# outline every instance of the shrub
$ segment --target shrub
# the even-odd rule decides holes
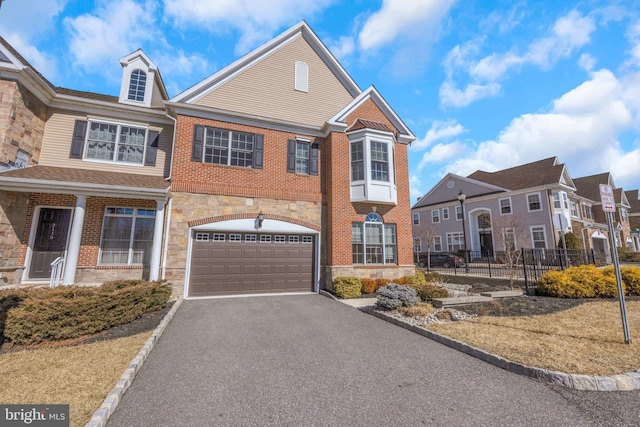
[[[361,286],[361,292],[364,294],[370,294],[374,293],[377,289],[376,288],[376,282],[374,279],[368,278],[362,278],[361,280],[360,278]]]
[[[566,232],[564,235],[567,250],[568,249],[582,249],[582,244],[580,240],[574,233],[570,232]],[[563,246],[563,240],[561,236],[558,241],[557,247],[562,250]]]
[[[537,284],[537,293],[542,295],[565,298],[590,298],[595,296],[594,288],[573,282],[567,275],[560,271],[552,270],[543,275]]]
[[[391,283],[383,287],[378,290],[378,299],[376,304],[380,307],[387,309],[395,309],[403,306],[406,307],[412,307],[418,303],[419,299],[415,289],[408,286],[400,285],[395,283]]]
[[[623,267],[620,269],[622,280],[626,286],[627,291],[629,295],[636,296],[640,296],[640,268],[636,267]]]
[[[617,286],[615,280],[604,274],[602,270],[592,265],[582,265],[577,267],[571,267],[564,272],[570,280],[580,286],[593,289],[594,297],[611,298],[617,296]]]
[[[346,299],[353,298],[357,298],[361,296],[361,292],[362,286],[361,282],[358,278],[354,277],[342,276],[344,277],[338,277],[334,280],[333,285],[333,289],[335,294],[340,298]]]
[[[376,291],[385,286],[391,282],[389,279],[385,278],[377,278],[379,279],[375,279],[375,283]]]
[[[409,285],[409,286],[426,284],[427,282],[425,275],[420,271],[416,271],[415,275],[407,275],[400,278],[394,280],[393,282],[402,285]]]
[[[636,267],[620,267],[621,278],[623,283],[623,287],[625,290],[625,294],[636,296],[640,296],[640,268]],[[605,275],[611,278],[616,286],[615,279],[615,275],[613,266],[609,266],[601,270]]]
[[[97,333],[118,325],[129,323],[147,313],[159,310],[165,306],[171,295],[171,287],[163,283],[138,280],[109,282],[100,287],[63,286],[52,289],[33,289],[20,292],[21,303],[7,311],[4,329],[4,337],[15,344],[24,345],[31,345],[49,341],[63,340]]]
[[[630,248],[624,247],[619,247],[617,248],[618,252],[618,255],[619,261],[624,262],[640,262],[640,254],[629,249]]]
[[[441,278],[439,273],[434,271],[430,272],[426,272],[420,271],[420,273],[424,276],[427,283],[433,283],[442,282]]]
[[[413,285],[414,289],[415,289],[418,296],[422,301],[427,302],[432,302],[434,298],[445,298],[449,297],[449,293],[447,289],[443,287],[435,285],[431,283],[427,283],[420,285]]]

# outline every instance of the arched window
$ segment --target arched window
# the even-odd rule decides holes
[[[128,100],[143,102],[144,101],[146,84],[147,76],[145,72],[139,69],[132,71],[131,75],[128,94]]]
[[[352,223],[352,260],[353,264],[397,264],[396,235],[396,224],[384,224],[381,216],[375,212],[371,212],[366,217],[364,222],[356,222]]]

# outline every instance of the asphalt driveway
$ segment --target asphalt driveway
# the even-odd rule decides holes
[[[260,425],[295,426],[317,425],[348,426],[400,426],[431,425],[481,426],[548,426],[633,425],[640,421],[638,411],[625,411],[632,405],[637,406],[639,393],[588,393],[554,387],[505,371],[320,295],[286,296],[199,300],[184,301],[109,421],[108,426],[243,426]]]

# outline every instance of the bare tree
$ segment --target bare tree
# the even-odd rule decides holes
[[[522,267],[522,251],[518,245],[526,241],[527,235],[527,229],[525,221],[517,215],[511,214],[494,217],[493,228],[499,250],[498,254],[499,262],[503,263],[506,269],[511,289],[513,289],[514,281],[518,277]]]
[[[419,236],[422,241],[426,242],[426,250],[427,254],[426,259],[426,265],[429,270],[430,268],[430,256],[431,248],[434,243],[434,238],[436,237],[437,233],[436,227],[432,224],[429,223],[421,226]],[[420,263],[420,259],[418,259],[418,263]]]

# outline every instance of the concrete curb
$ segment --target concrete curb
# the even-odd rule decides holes
[[[514,362],[459,341],[389,316],[381,312],[371,309],[364,311],[374,316],[413,332],[421,335],[503,369],[548,383],[562,386],[578,390],[595,391],[623,391],[640,390],[640,370],[633,372],[612,376],[594,376],[575,374],[570,374],[533,367]]]
[[[94,412],[91,419],[84,427],[104,427],[109,417],[113,414],[123,395],[131,384],[135,376],[160,337],[177,310],[182,303],[183,298],[179,297],[175,302],[170,310],[165,316],[145,343],[142,348],[124,372],[116,385],[107,395],[100,408]]]

